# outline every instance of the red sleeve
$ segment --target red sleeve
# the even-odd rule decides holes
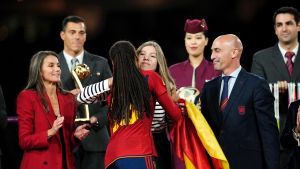
[[[22,149],[27,150],[31,149],[44,148],[48,147],[49,143],[48,142],[47,130],[43,130],[41,131],[39,127],[38,130],[36,125],[35,127],[35,121],[40,120],[41,119],[37,119],[35,113],[38,113],[35,111],[40,111],[34,108],[34,98],[37,95],[33,95],[32,92],[27,91],[23,91],[18,95],[17,100],[17,108],[16,110],[18,115],[19,137],[19,144]],[[45,125],[49,125],[46,122]]]
[[[166,112],[170,118],[174,121],[178,121],[182,115],[181,112],[180,108],[173,102],[171,98],[168,94],[169,93],[164,93],[164,94],[157,97],[157,99],[160,104]]]
[[[167,93],[167,91],[166,87],[161,78],[156,72],[152,71],[142,71],[142,73],[147,79],[150,92],[156,96],[154,97],[157,97],[165,93]]]
[[[142,73],[148,80],[148,85],[150,90],[153,97],[157,99],[157,100],[164,109],[168,115],[173,121],[178,121],[181,116],[181,111],[179,107],[175,104],[167,92],[166,86],[165,85],[160,77],[156,72],[152,71],[142,71]]]
[[[73,120],[72,121],[74,122],[72,126],[72,135],[71,140],[72,146],[73,148],[78,146],[81,142],[74,134],[77,127],[78,127],[75,122],[76,117],[77,105],[78,107],[77,103],[76,96],[75,98],[72,94],[70,98],[70,99],[74,100],[71,107],[72,107],[73,110],[71,111],[74,112],[73,118],[72,118]]]

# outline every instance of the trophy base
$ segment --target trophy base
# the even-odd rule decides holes
[[[90,119],[88,118],[76,118],[75,120],[75,124],[76,126],[80,126],[80,125],[88,123],[89,124],[90,123]]]
[[[84,124],[89,124],[89,127],[86,129],[90,129],[88,130],[92,129],[96,131],[100,129],[100,127],[98,123],[91,124],[90,121],[90,119],[88,118],[76,118],[75,121],[75,125],[76,127]]]

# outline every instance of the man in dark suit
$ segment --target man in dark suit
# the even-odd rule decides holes
[[[300,99],[296,101],[291,103],[287,115],[286,124],[281,136],[281,142],[282,146],[291,150],[292,154],[290,160],[288,164],[288,169],[299,169],[300,167]]]
[[[0,85],[0,131],[4,130],[7,124],[7,117],[6,106],[2,90],[2,88]],[[0,149],[0,169],[2,168],[1,159],[2,154],[1,147]]]
[[[259,51],[254,54],[253,59],[252,67],[251,69],[252,73],[256,74],[262,77],[272,84],[278,83],[279,89],[279,119],[280,136],[285,125],[287,112],[288,112],[288,94],[287,90],[288,82],[300,82],[300,54],[298,38],[298,33],[300,30],[299,18],[300,20],[298,9],[291,7],[282,7],[275,12],[273,16],[273,20],[275,32],[278,38],[278,42],[273,46]],[[280,161],[281,169],[285,169],[289,160],[289,151],[281,147],[280,157]],[[289,68],[289,63],[291,63],[292,71],[290,75]],[[288,53],[292,53],[290,62],[289,60]]]
[[[273,106],[274,98],[270,90],[267,82],[263,79],[247,72],[240,66],[240,60],[243,49],[242,43],[238,37],[232,34],[218,36],[214,41],[211,48],[212,50],[211,58],[216,70],[222,71],[222,75],[206,83],[202,91],[201,98],[201,111],[214,132],[227,159],[231,169],[279,169],[279,139],[277,126],[274,114],[274,110]],[[225,79],[229,80],[227,83]]]
[[[62,23],[62,29],[60,36],[64,43],[64,47],[63,51],[59,53],[59,60],[61,67],[62,74],[61,75],[61,79],[64,88],[71,91],[75,95],[79,92],[75,85],[74,80],[72,77],[71,72],[74,64],[84,63],[90,68],[90,75],[81,81],[83,86],[84,87],[90,84],[98,82],[108,78],[112,76],[107,60],[103,57],[92,54],[84,50],[84,44],[86,40],[86,27],[84,19],[78,16],[67,16]],[[97,128],[91,128],[90,134],[83,140],[81,145],[75,151],[75,163],[76,169],[104,169],[104,157],[109,138],[109,134],[107,128],[108,121],[107,118],[108,107],[100,103],[89,105],[90,123],[97,124]],[[84,110],[83,105],[78,106],[78,114],[82,114]]]

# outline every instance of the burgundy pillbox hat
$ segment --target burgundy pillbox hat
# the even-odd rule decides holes
[[[193,33],[203,32],[208,30],[207,23],[206,25],[205,19],[200,19],[202,20],[196,19],[192,19],[194,20],[188,19],[187,19],[184,27],[184,31],[188,33],[192,33],[195,34]]]

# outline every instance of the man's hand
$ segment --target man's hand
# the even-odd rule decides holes
[[[282,93],[286,92],[288,89],[288,82],[286,81],[278,81],[277,84],[278,84],[279,92]]]
[[[295,131],[296,133],[300,133],[300,107],[299,105],[297,115],[296,124],[297,126],[296,125]]]

